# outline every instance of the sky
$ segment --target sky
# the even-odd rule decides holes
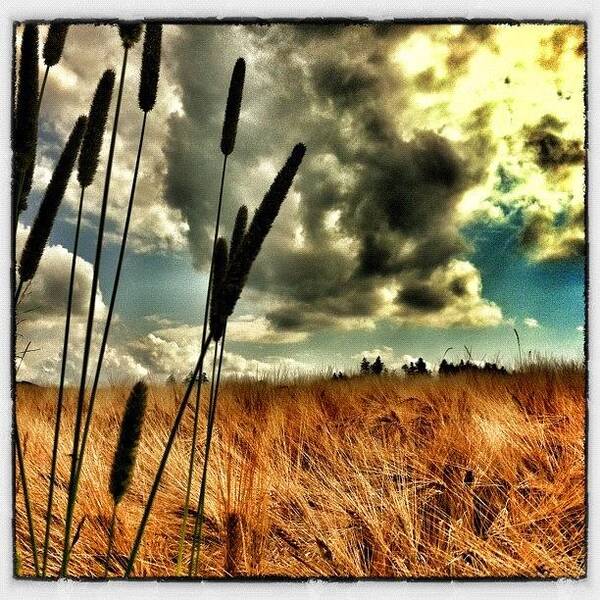
[[[307,154],[228,326],[224,373],[252,376],[356,369],[362,357],[380,356],[391,370],[421,355],[433,366],[447,350],[451,361],[466,357],[465,345],[475,360],[495,360],[510,366],[519,354],[513,329],[518,329],[524,352],[575,360],[583,357],[585,251],[584,110],[585,49],[583,25],[379,24],[361,25],[165,25],[157,106],[149,115],[126,256],[103,375],[104,383],[144,377],[157,381],[189,373],[198,353],[222,158],[219,143],[231,71],[238,56],[247,60],[246,78],[235,150],[228,160],[221,233],[229,237],[238,206],[246,203],[251,215],[296,142],[306,143]],[[33,190],[16,235],[19,254],[52,170],[78,114],[86,114],[97,82],[106,68],[120,69],[123,48],[113,26],[75,25],[70,28],[61,62],[51,69],[40,113],[40,135]],[[18,378],[44,384],[58,383],[68,282],[79,190],[73,176],[34,282],[18,308],[17,351],[30,341],[32,350],[19,368]],[[118,134],[96,306],[96,346],[109,302],[142,118],[137,102],[141,46],[139,42],[130,53]],[[86,193],[67,377],[77,381],[85,330],[97,225],[112,118],[111,112],[97,176]]]

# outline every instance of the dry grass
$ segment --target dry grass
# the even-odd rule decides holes
[[[205,531],[200,560],[201,577],[252,576],[311,577],[582,577],[585,567],[584,371],[582,367],[544,365],[511,376],[469,375],[443,379],[422,377],[405,378],[368,377],[337,381],[309,381],[283,384],[228,381],[222,386],[209,472]],[[69,566],[71,576],[101,577],[112,504],[107,481],[128,387],[100,390],[73,523],[87,516]],[[166,471],[134,571],[136,577],[174,576],[186,480],[193,411],[188,410]],[[150,387],[147,414],[132,486],[120,505],[111,574],[121,574],[177,406],[170,387]],[[38,537],[43,533],[56,390],[20,385],[18,392],[18,408]],[[67,493],[69,440],[74,420],[76,392],[67,391],[56,488],[56,514],[64,515]],[[21,493],[18,489],[16,528],[22,575],[33,574]],[[58,573],[64,523],[58,517],[53,525],[49,557],[49,573]],[[188,520],[187,558],[194,519]],[[197,478],[191,496],[198,499]]]

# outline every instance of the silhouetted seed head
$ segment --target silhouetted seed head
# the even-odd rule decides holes
[[[43,54],[44,62],[47,66],[51,67],[57,64],[60,60],[63,50],[69,26],[69,25],[62,23],[51,23],[49,27],[43,50]]]
[[[71,173],[74,167],[78,152],[85,129],[87,120],[85,116],[80,116],[77,121],[68,139],[47,187],[38,212],[21,255],[19,270],[22,281],[27,281],[32,279],[37,269],[49,236],[59,207],[64,195]]]
[[[252,266],[290,188],[306,151],[304,144],[297,144],[285,164],[276,177],[255,213],[246,233],[234,258],[229,264],[223,288],[220,315],[220,323],[215,325],[216,332],[223,331],[227,319],[231,315],[240,296]]]
[[[140,39],[142,31],[142,24],[138,22],[121,22],[118,26],[119,30],[119,34],[121,38],[123,46],[129,50]]]
[[[33,177],[35,166],[35,162],[31,161],[27,167],[24,174],[23,185],[21,193],[21,198],[19,206],[19,213],[27,209],[27,199],[32,187]],[[14,183],[18,185],[18,181]]]
[[[230,245],[229,260],[233,261],[242,241],[246,231],[248,216],[248,208],[243,204],[238,211],[232,233]]]
[[[140,109],[145,112],[151,111],[155,104],[160,71],[161,51],[162,25],[155,23],[148,23],[145,28],[139,91],[138,101]]]
[[[37,138],[38,73],[38,29],[36,25],[26,24],[23,31],[21,46],[14,125],[14,129],[12,133],[12,147],[17,168],[21,173],[30,162],[35,160]]]
[[[132,475],[136,460],[137,448],[140,440],[147,400],[147,386],[143,381],[139,381],[134,386],[129,396],[121,423],[117,447],[114,455],[110,478],[109,489],[115,503],[119,503],[126,492],[131,482]]]
[[[115,78],[115,72],[109,69],[104,72],[97,86],[91,105],[88,118],[87,126],[83,140],[78,165],[78,180],[81,186],[85,188],[91,184],[96,172],[112,96]]]
[[[238,58],[234,67],[231,79],[225,113],[221,143],[221,150],[223,154],[227,155],[231,154],[234,148],[240,111],[242,98],[245,74],[245,62],[243,58]]]
[[[219,340],[223,333],[224,320],[221,315],[222,309],[222,301],[223,285],[227,269],[228,259],[227,241],[221,237],[216,242],[213,263],[213,274],[211,296],[210,315],[209,319],[211,335],[215,341]]]

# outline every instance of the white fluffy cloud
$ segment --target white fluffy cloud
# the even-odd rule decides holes
[[[541,326],[540,325],[537,319],[531,317],[527,317],[523,319],[523,323],[529,328],[538,328]]]

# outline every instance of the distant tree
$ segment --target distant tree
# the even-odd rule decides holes
[[[424,360],[420,357],[417,361],[416,365],[417,373],[420,374],[428,374],[428,372],[426,364]]]
[[[192,379],[194,375],[193,371],[190,371],[184,380],[184,384],[189,384]],[[206,383],[209,381],[207,376],[205,372],[203,372],[202,375],[202,383]],[[196,377],[195,379],[196,383],[198,381],[198,377]]]
[[[176,377],[175,377],[174,373],[171,373],[168,377],[166,381],[167,384],[169,385],[173,385],[177,383]]]
[[[371,365],[370,364],[370,363],[365,356],[363,358],[360,365],[360,370],[361,374],[366,374],[370,372]]]
[[[380,375],[383,372],[384,368],[384,364],[382,361],[380,356],[377,356],[377,357],[371,366],[371,372],[376,375]]]

